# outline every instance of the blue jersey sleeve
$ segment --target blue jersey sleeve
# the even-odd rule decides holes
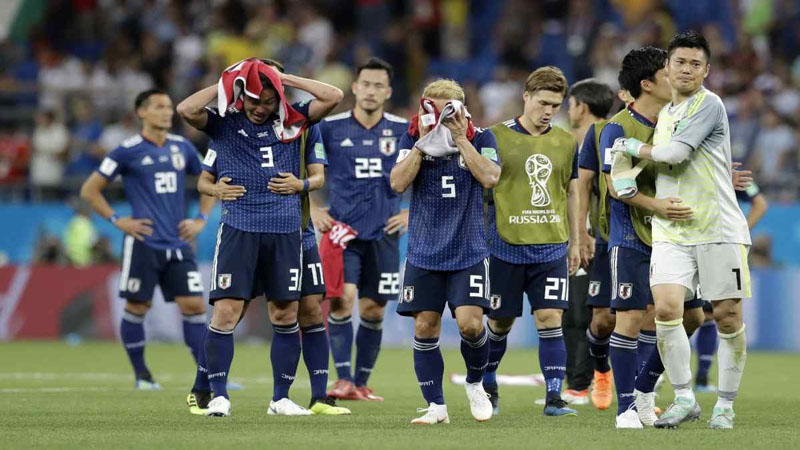
[[[328,162],[326,152],[318,125],[314,125],[309,128],[305,144],[305,154],[306,164],[322,164],[327,166]]]
[[[296,102],[291,105],[291,107],[308,119],[309,117],[309,111],[311,100],[305,100],[300,102]]]
[[[191,175],[199,175],[202,170],[200,156],[195,146],[190,142],[186,141],[185,151],[186,165],[186,172]]]
[[[579,156],[579,167],[595,172],[599,172],[599,166],[595,141],[595,126],[590,126],[583,141]]]
[[[207,115],[207,121],[205,126],[202,131],[203,131],[210,137],[214,139],[221,135],[223,128],[223,124],[225,119],[219,115],[218,109],[213,107],[207,107],[205,108]]]
[[[487,129],[484,129],[476,135],[472,143],[476,150],[483,156],[491,160],[497,165],[501,165],[500,157],[497,151],[497,143],[496,138],[492,131]]]
[[[579,160],[579,149],[577,143],[576,146],[573,159],[571,178],[572,179],[577,179],[579,174],[578,170]]]
[[[616,139],[624,137],[624,131],[621,125],[614,123],[608,123],[601,132],[600,145],[602,150],[603,168],[603,172],[610,173],[613,160],[613,156],[611,154],[611,149]]]
[[[216,165],[217,151],[213,148],[215,145],[214,141],[210,141],[208,149],[206,154],[203,160],[201,165],[203,170],[204,170],[215,175],[217,174]]]
[[[413,148],[417,140],[418,139],[411,135],[406,131],[401,137],[398,144],[399,152],[398,150],[397,162],[402,161],[410,152]]]
[[[113,181],[118,175],[125,175],[126,167],[125,147],[119,146],[107,154],[101,163],[97,170],[98,173],[109,181]]]

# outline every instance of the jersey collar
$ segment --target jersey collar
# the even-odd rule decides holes
[[[519,119],[522,116],[518,116],[514,119],[516,128],[521,132],[527,135],[532,135],[530,131],[525,128],[521,123]],[[552,123],[550,123],[546,129],[538,136],[544,135],[548,133],[552,130]]]
[[[634,106],[634,103],[631,103],[626,106],[627,110],[632,117],[636,120],[645,125],[649,127],[654,128],[656,124],[648,119],[643,115],[637,111]]]
[[[367,131],[370,131],[378,127],[385,119],[382,112],[380,120],[375,124],[375,125],[370,128],[368,128],[358,120],[355,114],[355,109],[351,110],[351,117],[355,123],[359,125],[362,128]]]

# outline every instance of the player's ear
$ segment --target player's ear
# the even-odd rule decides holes
[[[355,93],[357,85],[357,80],[351,83],[351,91],[354,96],[355,94]]]
[[[640,86],[642,91],[645,92],[651,92],[651,83],[648,79],[644,79],[640,81]]]
[[[522,97],[524,102],[525,102],[529,101],[530,97],[530,94],[527,90],[523,92],[523,96]]]
[[[710,73],[710,63],[708,63],[707,65],[706,63],[705,72],[703,78],[706,79]]]
[[[386,100],[392,99],[391,98],[393,92],[391,87],[388,87],[387,89],[387,93]]]

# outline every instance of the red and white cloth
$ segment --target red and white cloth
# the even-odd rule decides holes
[[[218,82],[217,102],[220,116],[224,117],[225,113],[230,109],[241,111],[244,104],[243,95],[258,99],[263,89],[259,74],[266,76],[274,87],[280,99],[278,111],[279,119],[273,123],[274,132],[282,142],[290,142],[300,137],[303,131],[308,125],[308,120],[304,115],[297,111],[287,102],[286,97],[279,73],[273,68],[257,58],[251,58],[239,62],[227,68],[222,74]]]
[[[476,132],[471,116],[461,101],[455,100],[448,101],[440,113],[432,100],[424,98],[420,100],[421,107],[426,113],[420,116],[416,115],[410,120],[409,133],[415,137],[419,136],[420,123],[427,127],[434,126],[429,133],[417,141],[415,145],[427,155],[435,157],[440,157],[458,153],[458,149],[448,128],[442,124],[442,120],[454,116],[463,108],[467,121],[466,137],[471,141]]]
[[[349,226],[340,222],[334,222],[330,231],[324,234],[321,240],[319,249],[323,272],[323,276],[326,286],[326,298],[339,298],[343,295],[344,279],[344,268],[343,253],[350,241],[356,238],[358,232],[354,230]]]

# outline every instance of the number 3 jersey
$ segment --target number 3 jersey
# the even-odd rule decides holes
[[[267,188],[270,179],[279,177],[279,173],[291,173],[300,179],[301,156],[300,152],[301,138],[284,144],[276,136],[271,118],[263,124],[255,124],[246,117],[244,112],[230,111],[222,118],[215,108],[207,108],[208,120],[204,130],[211,138],[213,142],[203,161],[203,169],[216,175],[217,179],[230,177],[229,184],[244,186],[247,193],[235,200],[222,202],[221,222],[240,231],[264,233],[287,233],[298,232],[301,228],[301,207],[299,194],[285,195],[273,193]],[[324,149],[315,126],[310,128],[304,153],[305,164],[327,164]],[[295,109],[307,116],[308,104],[294,104]]]
[[[424,157],[419,171],[412,185],[407,260],[413,265],[426,270],[449,271],[461,270],[473,266],[488,256],[483,209],[483,187],[470,171],[460,153],[442,158]],[[478,152],[500,166],[495,136],[490,130],[478,129],[471,143]],[[400,139],[398,163],[409,154],[417,139],[406,132]]]
[[[389,179],[391,171],[397,158],[396,152],[399,137],[406,131],[408,124],[406,119],[386,113],[376,125],[368,129],[356,120],[351,111],[327,117],[319,125],[323,142],[328,154],[329,166],[326,181],[329,187],[330,214],[337,220],[345,223],[358,232],[358,240],[376,240],[383,237],[385,224],[388,219],[399,212],[400,202],[400,195],[391,189]]]
[[[159,146],[139,135],[129,138],[105,157],[97,171],[108,180],[113,181],[119,174],[122,179],[127,198],[132,206],[132,217],[139,219],[149,219],[153,221],[153,234],[145,237],[145,244],[155,249],[165,249],[186,248],[189,244],[179,239],[178,223],[186,217],[185,196],[185,174],[198,175],[201,170],[199,156],[195,147],[181,136],[169,134],[163,146]]]

